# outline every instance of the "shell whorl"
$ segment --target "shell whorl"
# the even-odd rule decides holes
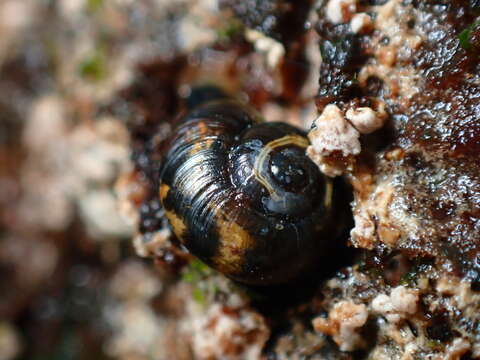
[[[304,153],[309,142],[300,130],[283,123],[263,123],[259,114],[244,105],[231,101],[221,100],[203,105],[186,116],[172,134],[160,177],[160,197],[173,230],[184,246],[203,261],[228,276],[240,281],[255,284],[268,284],[288,281],[310,265],[324,247],[325,237],[320,236],[325,218],[329,218],[332,194],[330,181],[323,176]]]

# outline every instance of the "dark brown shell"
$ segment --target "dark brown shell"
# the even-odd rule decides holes
[[[329,237],[324,234],[326,225],[331,219],[333,188],[331,181],[320,173],[317,166],[304,154],[308,141],[303,132],[287,124],[281,123],[263,123],[259,114],[244,105],[232,101],[222,100],[203,105],[187,115],[173,133],[161,173],[160,197],[175,234],[190,252],[215,269],[236,280],[252,284],[272,284],[286,282],[296,277],[313,264],[328,247]]]

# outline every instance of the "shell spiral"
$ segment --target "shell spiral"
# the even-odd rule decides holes
[[[332,212],[332,182],[321,174],[316,166],[304,153],[308,142],[302,131],[284,123],[263,123],[261,116],[251,108],[233,101],[223,100],[207,103],[195,109],[183,118],[171,136],[160,176],[160,198],[174,232],[184,246],[195,256],[222,273],[238,281],[251,284],[273,284],[286,282],[296,277],[311,266],[327,248],[329,239],[325,229]]]

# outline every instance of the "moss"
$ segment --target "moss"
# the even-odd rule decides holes
[[[205,294],[203,290],[198,287],[194,287],[192,294],[193,299],[198,303],[203,304],[205,304]]]
[[[408,286],[411,287],[416,285],[419,273],[418,268],[415,267],[415,268],[404,275],[402,277],[400,280],[400,285]]]
[[[205,279],[213,273],[212,269],[198,259],[193,259],[190,263],[185,270],[182,275],[182,280],[194,284],[198,282]]]
[[[106,64],[106,59],[105,52],[99,47],[95,52],[86,58],[80,63],[79,68],[79,72],[82,77],[92,81],[99,81],[105,78],[107,73]]]
[[[236,38],[242,35],[244,31],[244,26],[238,21],[234,19],[229,19],[229,21],[223,26],[218,29],[217,30],[217,37],[218,41],[223,42],[231,42]]]
[[[103,5],[104,0],[87,0],[86,8],[88,12],[92,14],[97,12]]]
[[[193,288],[192,292],[192,296],[195,301],[200,304],[205,304],[207,299],[208,298],[216,293],[218,289],[212,281],[209,281],[209,277],[215,272],[205,264],[198,259],[194,259],[185,269],[182,274],[182,280],[191,284]]]
[[[419,280],[425,279],[429,279],[431,275],[432,269],[433,271],[432,259],[421,258],[416,260],[408,272],[402,276],[399,283],[402,285],[412,287],[419,285]]]
[[[426,346],[432,350],[441,351],[445,348],[445,346],[441,341],[437,340],[430,339],[426,341]]]
[[[473,23],[463,30],[458,36],[460,43],[461,46],[465,49],[470,49],[472,45],[470,41],[472,31],[476,26],[480,26],[480,20],[477,20],[477,21]]]

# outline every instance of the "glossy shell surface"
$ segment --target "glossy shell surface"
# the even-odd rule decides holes
[[[208,103],[197,108],[186,116],[172,134],[162,170],[159,193],[168,218],[174,232],[184,246],[193,254],[212,267],[233,279],[250,284],[272,284],[286,282],[296,277],[318,260],[329,239],[324,233],[326,224],[331,215],[333,189],[331,181],[322,175],[316,166],[304,153],[309,142],[302,131],[285,123],[265,123],[256,111],[234,101],[223,100]]]

